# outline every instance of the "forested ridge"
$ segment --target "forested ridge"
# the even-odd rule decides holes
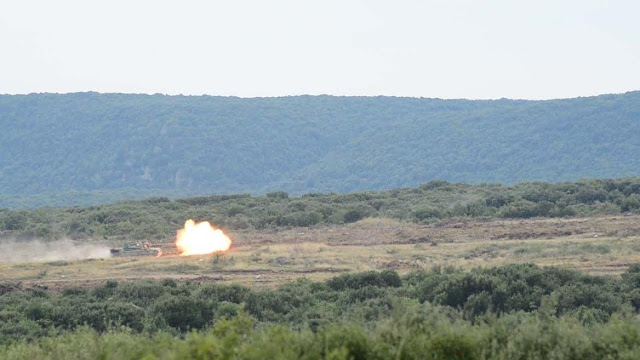
[[[81,93],[63,94],[0,95],[0,207],[87,204],[154,195],[181,196],[233,193],[259,193],[282,190],[295,194],[311,192],[343,192],[415,186],[435,179],[467,183],[498,182],[508,184],[530,180],[573,181],[583,178],[640,176],[640,91],[625,94],[547,101],[502,100],[482,101],[379,97],[300,96],[273,98],[252,98]]]

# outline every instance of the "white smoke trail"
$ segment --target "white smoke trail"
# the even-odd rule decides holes
[[[8,263],[23,262],[43,262],[63,260],[75,260],[97,258],[106,258],[110,257],[110,250],[108,246],[80,243],[69,240],[62,240],[51,242],[45,242],[37,240],[32,241],[4,241],[0,242],[0,262]]]

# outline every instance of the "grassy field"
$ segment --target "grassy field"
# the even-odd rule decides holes
[[[185,257],[169,254],[159,258],[139,257],[29,263],[0,263],[0,280],[4,285],[25,288],[39,287],[54,290],[69,286],[90,286],[108,279],[172,278],[202,282],[233,282],[258,287],[275,287],[285,282],[301,277],[323,280],[339,273],[372,270],[393,269],[401,273],[438,266],[452,266],[464,268],[496,266],[511,263],[531,263],[579,269],[592,274],[616,275],[626,270],[630,263],[640,262],[640,215],[617,215],[586,218],[472,221],[448,221],[425,225],[378,218],[369,218],[350,224],[305,228],[229,231],[234,242],[231,249],[223,254]]]

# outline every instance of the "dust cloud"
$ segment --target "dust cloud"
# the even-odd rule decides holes
[[[85,259],[106,258],[110,257],[110,250],[108,246],[80,243],[69,240],[62,240],[50,242],[45,242],[37,240],[31,241],[0,241],[0,263],[35,262],[43,262],[65,260],[78,260]]]

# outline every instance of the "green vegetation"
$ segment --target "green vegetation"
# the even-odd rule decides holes
[[[152,195],[178,197],[216,193],[262,193],[281,189],[294,194],[334,191],[341,192],[414,186],[435,179],[467,183],[496,182],[508,184],[525,181],[573,181],[583,178],[640,176],[640,145],[637,140],[640,129],[640,91],[623,94],[549,101],[500,100],[482,101],[371,97],[308,96],[246,99],[226,97],[103,94],[89,93],[66,94],[0,95],[0,207],[88,204]]]
[[[45,208],[34,210],[0,210],[0,237],[60,239],[164,239],[173,236],[187,218],[212,221],[216,225],[230,229],[261,229],[273,227],[305,227],[323,224],[341,224],[357,221],[366,217],[385,217],[407,221],[428,223],[447,218],[518,218],[584,216],[640,211],[640,179],[595,180],[572,183],[524,183],[510,187],[493,184],[476,185],[454,184],[441,181],[434,181],[415,188],[345,194],[310,194],[290,198],[286,192],[273,192],[262,196],[240,195],[221,195],[173,200],[162,197],[97,206],[64,208]],[[607,249],[595,249],[605,254]]]
[[[640,353],[640,265],[634,265],[618,279],[589,276],[574,271],[525,265],[511,265],[465,272],[450,268],[412,273],[402,278],[392,271],[346,274],[322,283],[300,280],[273,290],[253,290],[237,285],[178,283],[173,280],[119,283],[112,280],[92,289],[68,288],[58,295],[39,290],[5,292],[0,298],[0,354],[3,359],[85,358],[136,359],[140,358],[251,359],[277,358],[384,359],[522,359],[543,358],[570,359],[637,358]]]

